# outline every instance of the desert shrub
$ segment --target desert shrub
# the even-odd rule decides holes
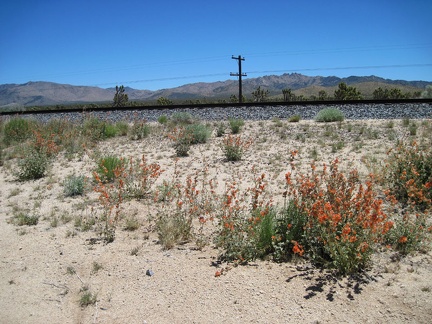
[[[285,205],[275,220],[275,233],[273,241],[274,253],[274,260],[281,262],[290,260],[294,253],[293,250],[296,244],[306,248],[309,245],[306,239],[304,230],[307,224],[307,214],[298,207],[293,200],[289,200]]]
[[[166,124],[168,121],[168,117],[166,115],[163,115],[159,116],[157,120],[158,122],[158,123],[162,124]]]
[[[237,182],[227,183],[225,192],[221,200],[222,204],[220,211],[217,215],[219,219],[219,229],[218,234],[215,238],[215,244],[224,251],[218,258],[226,261],[245,262],[263,257],[268,254],[273,252],[273,240],[275,233],[275,222],[276,214],[274,209],[270,208],[271,202],[265,196],[265,189],[267,185],[264,174],[257,176],[254,173],[254,186],[250,188],[245,192],[241,192]]]
[[[315,121],[320,122],[328,122],[343,121],[344,119],[344,115],[339,109],[333,108],[326,108],[321,110],[320,110],[315,117]]]
[[[34,226],[38,224],[39,217],[35,215],[30,215],[24,212],[21,212],[19,213],[13,217],[13,223],[18,226],[22,226],[26,225],[27,226]]]
[[[72,174],[65,179],[63,183],[64,187],[64,195],[67,197],[71,197],[83,195],[85,186],[85,177],[81,175],[78,175]]]
[[[102,157],[98,160],[96,172],[102,182],[102,183],[111,182],[113,181],[116,176],[116,175],[124,165],[124,160],[117,157],[118,156],[113,156],[109,155],[109,156]]]
[[[175,193],[175,184],[172,183],[166,180],[163,180],[163,183],[158,186],[154,197],[155,201],[161,202],[165,202],[170,200]]]
[[[129,124],[127,122],[123,121],[120,121],[116,123],[115,126],[117,129],[119,135],[122,136],[126,136],[128,134],[129,128]]]
[[[245,150],[252,144],[252,140],[250,139],[242,139],[240,135],[234,136],[230,134],[224,138],[223,141],[222,145],[222,149],[227,160],[228,161],[237,161],[241,160],[242,157]]]
[[[242,126],[244,126],[244,121],[243,119],[229,118],[229,123],[232,134],[238,134],[240,131]]]
[[[31,150],[18,162],[18,170],[16,174],[17,178],[21,181],[34,180],[39,179],[45,176],[47,169],[49,165],[49,159],[46,154],[39,152]]]
[[[186,131],[187,130],[183,127],[176,127],[168,134],[168,138],[172,140],[174,142],[173,144],[176,154],[177,157],[183,157],[188,156],[189,151],[192,144],[193,139],[191,133]]]
[[[74,125],[66,119],[60,119],[54,118],[49,120],[45,126],[41,130],[42,134],[43,132],[43,137],[47,139],[51,139],[57,146],[63,145],[63,144],[69,132],[70,133],[74,127]]]
[[[188,217],[183,213],[177,212],[173,214],[167,213],[168,214],[160,213],[156,222],[156,230],[158,234],[159,242],[164,249],[171,249],[177,244],[183,241],[188,241],[192,236],[192,219]]]
[[[411,121],[410,120],[408,117],[404,117],[402,120],[402,125],[403,127],[407,127],[409,126]]]
[[[47,157],[51,157],[57,154],[60,150],[60,146],[56,144],[55,136],[56,137],[55,133],[47,133],[42,130],[38,129],[36,130],[32,130],[33,135],[30,139],[28,144],[30,147],[30,149],[40,154],[46,155]]]
[[[217,124],[216,129],[216,136],[218,137],[222,137],[225,133],[226,127],[225,123],[221,122]]]
[[[135,160],[131,157],[127,166],[125,163],[125,169],[122,176],[122,180],[124,181],[124,188],[125,194],[130,198],[142,199],[149,195],[151,192],[152,187],[163,171],[158,163],[149,163],[143,154],[141,160]]]
[[[116,136],[118,132],[118,128],[114,125],[110,123],[105,123],[104,126],[103,131],[103,135],[102,137],[103,139],[115,137]]]
[[[410,207],[417,211],[423,212],[430,208],[432,201],[432,149],[429,147],[421,147],[414,141],[408,144],[401,142],[392,150],[388,154],[388,158],[383,171],[385,184],[389,190],[389,194],[393,196],[400,203],[405,207]]]
[[[83,124],[82,127],[83,136],[85,137],[91,141],[96,142],[101,140],[104,139],[105,135],[105,131],[106,123],[95,117],[90,116],[85,119]]]
[[[144,121],[135,121],[130,129],[130,131],[129,138],[133,140],[139,140],[144,138],[148,136],[149,135],[151,130],[150,125]]]
[[[252,215],[256,220],[260,219],[255,225],[254,233],[256,234],[256,239],[257,257],[262,258],[274,252],[274,248],[273,241],[275,237],[276,223],[275,224],[276,216],[276,210],[272,209],[264,210],[258,209],[253,211]]]
[[[428,250],[427,244],[430,240],[430,233],[432,228],[428,222],[428,218],[427,214],[421,213],[422,214],[410,215],[408,212],[401,216],[399,214],[394,221],[394,226],[386,233],[385,237],[386,243],[398,251],[403,255],[406,255],[415,251]]]
[[[195,123],[185,127],[185,132],[189,134],[189,138],[191,138],[191,144],[195,144],[206,143],[208,139],[211,135],[211,129],[206,125],[199,123]]]
[[[32,135],[32,124],[29,120],[17,117],[19,118],[13,118],[4,124],[3,131],[3,142],[7,145],[24,141]]]
[[[137,230],[140,226],[140,224],[137,218],[135,217],[130,217],[126,219],[124,227],[124,230],[129,231],[133,231]]]
[[[172,114],[170,119],[171,121],[174,125],[182,125],[191,124],[194,122],[193,117],[190,113],[186,112],[176,112]]]
[[[385,234],[394,225],[387,218],[382,208],[383,201],[377,198],[377,192],[374,188],[374,179],[372,178],[363,183],[359,181],[357,170],[351,170],[347,176],[338,169],[339,162],[336,158],[331,164],[329,169],[324,165],[322,172],[315,171],[316,167],[312,164],[312,173],[305,175],[298,175],[293,182],[290,173],[286,173],[287,194],[301,212],[307,215],[307,221],[304,227],[304,241],[293,241],[293,253],[301,255],[305,254],[315,263],[333,267],[341,274],[347,274],[361,271],[369,262],[375,243],[382,242]]]
[[[86,289],[83,290],[82,295],[80,298],[79,303],[81,307],[86,307],[90,305],[94,305],[97,301],[97,294],[94,294],[89,291]]]
[[[288,122],[299,122],[301,118],[301,116],[299,115],[294,115],[288,118]]]
[[[395,225],[389,232],[386,238],[388,243],[403,254],[407,254],[424,248],[429,238],[429,234],[432,229],[430,222],[430,212],[432,209],[432,150],[429,146],[421,147],[414,141],[408,144],[401,142],[390,152],[383,171],[384,174],[383,185],[388,188],[386,193],[390,201],[394,204],[395,208],[402,210],[402,215],[396,215],[394,219]]]

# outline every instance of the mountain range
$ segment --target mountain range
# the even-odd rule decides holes
[[[307,97],[313,95],[317,96],[319,91],[324,90],[331,96],[341,81],[355,87],[367,98],[372,96],[373,91],[379,87],[383,88],[397,88],[404,92],[422,92],[428,84],[432,86],[432,82],[424,81],[410,81],[385,79],[375,76],[352,76],[345,78],[341,78],[334,76],[325,77],[321,76],[307,76],[297,73],[274,75],[243,79],[243,96],[250,97],[252,92],[259,87],[269,91],[269,97],[282,97],[282,89],[290,89],[297,95],[303,95]],[[28,106],[41,106],[109,102],[113,100],[115,88],[106,89],[92,86],[78,86],[40,81],[21,84],[6,84],[0,85],[0,109]],[[139,90],[127,87],[125,88],[130,101],[154,102],[161,97],[176,101],[202,99],[206,98],[211,100],[228,98],[232,95],[238,95],[238,80],[229,80],[208,83],[204,82],[188,84],[173,88],[153,91],[149,90]]]

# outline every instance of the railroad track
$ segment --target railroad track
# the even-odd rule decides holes
[[[59,109],[50,109],[31,111],[0,112],[0,117],[7,120],[12,117],[19,116],[26,118],[33,118],[40,121],[45,122],[51,119],[67,119],[74,122],[80,123],[89,115],[112,122],[137,120],[157,121],[161,115],[169,116],[177,112],[186,112],[201,120],[213,121],[224,120],[231,118],[240,118],[246,120],[268,120],[274,118],[288,118],[294,115],[299,115],[301,119],[313,119],[320,110],[326,107],[335,107],[342,111],[347,119],[400,119],[404,118],[417,119],[432,118],[432,99],[406,99],[404,100],[386,100],[318,101],[284,102],[234,103],[202,104],[175,105],[163,106],[144,106],[122,107]]]
[[[273,102],[258,102],[236,103],[219,103],[197,104],[160,105],[150,105],[118,107],[103,107],[99,108],[95,107],[77,108],[49,109],[14,111],[0,111],[0,115],[37,115],[61,113],[104,112],[127,111],[157,110],[176,109],[195,109],[218,108],[245,107],[275,107],[284,106],[288,107],[293,106],[335,106],[358,105],[372,105],[381,104],[385,105],[398,104],[432,104],[432,98],[427,98],[425,99],[398,99],[376,100],[328,100],[306,101],[297,101],[283,102],[279,101]]]

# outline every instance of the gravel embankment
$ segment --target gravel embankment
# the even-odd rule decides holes
[[[313,119],[319,110],[330,107],[326,105],[315,106],[309,105],[298,105],[294,106],[255,107],[193,108],[169,109],[139,110],[133,110],[110,112],[96,112],[90,113],[95,117],[115,122],[120,120],[131,121],[135,119],[144,119],[151,122],[156,121],[162,115],[170,116],[174,113],[182,111],[190,113],[194,117],[203,120],[216,121],[231,118],[240,118],[246,120],[268,120],[276,117],[282,119],[295,115],[300,115],[302,119]],[[352,105],[330,106],[341,110],[344,114],[346,119],[358,120],[365,119],[400,119],[404,118],[417,119],[421,119],[432,118],[432,104],[418,103],[409,103],[405,104],[372,104]],[[61,119],[66,118],[75,122],[81,122],[85,116],[81,113],[52,113],[54,114],[34,115],[24,115],[43,121],[47,121],[53,118]]]

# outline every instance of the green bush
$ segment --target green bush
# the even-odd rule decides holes
[[[115,179],[116,175],[115,173],[119,171],[124,165],[124,161],[116,156],[106,156],[99,159],[97,167],[96,172],[102,182],[106,183],[107,182],[111,182]]]
[[[94,305],[97,301],[97,294],[94,294],[89,291],[84,291],[79,301],[80,306],[82,307],[86,307],[90,305]]]
[[[4,126],[3,133],[3,139],[5,144],[8,145],[15,143],[24,141],[31,136],[32,132],[31,131],[31,123],[26,119],[21,118],[13,118],[6,122]]]
[[[82,127],[84,136],[92,141],[96,142],[102,140],[105,136],[105,122],[102,121],[95,117],[89,117],[85,119],[85,120]]]
[[[38,224],[39,217],[34,215],[29,215],[23,212],[20,212],[20,213],[14,216],[13,222],[15,225],[22,226],[26,225],[27,226],[34,226]]]
[[[69,176],[65,179],[65,180],[63,184],[64,186],[64,195],[67,197],[71,197],[76,196],[83,195],[84,191],[85,183],[85,177],[83,176],[78,176],[74,174]]]
[[[402,206],[414,208],[414,210],[423,212],[430,208],[432,201],[432,149],[429,147],[420,147],[415,141],[408,144],[401,142],[389,154],[384,171],[384,177],[385,185],[389,188],[390,192]]]
[[[133,140],[138,140],[142,139],[146,137],[150,134],[150,126],[144,121],[138,121],[134,122],[130,130],[130,133],[129,138]]]
[[[244,120],[242,119],[238,119],[230,118],[229,121],[230,126],[232,134],[238,134],[240,131],[242,126],[244,126]]]
[[[158,117],[157,121],[161,124],[166,124],[168,121],[168,117],[166,115],[162,115]]]
[[[406,214],[401,217],[399,214],[395,221],[394,226],[386,233],[385,237],[386,243],[392,247],[403,255],[406,255],[416,251],[427,250],[427,244],[429,236],[428,223],[428,216],[425,214],[419,214],[414,217]]]
[[[159,242],[164,249],[170,249],[180,242],[184,241],[188,241],[192,236],[193,229],[192,224],[192,219],[188,217],[182,213],[175,213],[174,215],[168,214],[159,214],[156,223],[156,230],[158,234]]]
[[[211,135],[211,130],[208,126],[203,124],[197,123],[198,124],[193,124],[186,126],[185,130],[189,135],[191,139],[191,144],[195,144],[206,143],[208,139]]]
[[[301,116],[299,115],[294,115],[290,117],[289,117],[288,121],[291,122],[299,122],[301,118]]]
[[[129,128],[129,124],[127,122],[123,121],[118,121],[120,122],[117,122],[115,126],[116,126],[118,133],[121,136],[126,136],[128,134]]]
[[[190,113],[186,112],[176,112],[171,115],[171,120],[174,124],[179,125],[177,124],[183,125],[187,124],[191,124],[194,122],[193,117]]]
[[[49,163],[49,158],[44,154],[36,151],[32,151],[23,158],[18,162],[18,171],[17,176],[18,180],[22,181],[31,180],[35,180],[44,177],[46,173]]]
[[[223,141],[222,145],[222,149],[227,160],[228,161],[237,161],[241,160],[244,152],[252,144],[252,140],[250,139],[245,140],[241,138],[241,135],[232,136],[230,133],[229,135],[224,138]]]
[[[216,131],[216,135],[217,137],[221,137],[225,134],[226,126],[223,122],[221,122],[217,124]]]
[[[286,205],[278,216],[275,221],[275,236],[273,244],[274,248],[274,259],[279,262],[291,260],[293,253],[294,242],[297,242],[306,247],[309,245],[306,239],[304,230],[308,220],[307,216],[291,199]]]
[[[328,122],[343,121],[344,119],[344,115],[339,109],[333,108],[326,108],[321,110],[320,110],[315,117],[315,121],[320,122]]]
[[[109,123],[105,123],[103,131],[103,138],[111,138],[116,136],[118,131],[118,128],[114,125]]]
[[[188,156],[191,144],[191,138],[185,135],[176,139],[173,145],[176,152],[176,156],[179,157],[184,157]]]

